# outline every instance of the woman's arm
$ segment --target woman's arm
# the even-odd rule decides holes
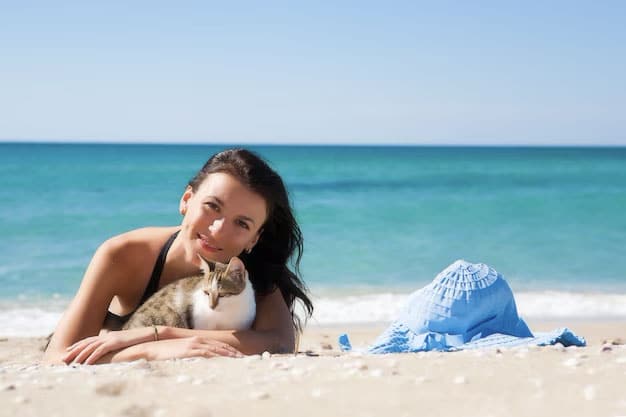
[[[207,330],[198,330],[169,327],[164,327],[159,335],[160,339],[184,338],[194,336],[199,336],[226,343],[245,354],[255,354],[267,351],[274,353],[293,353],[295,349],[295,331],[289,310],[279,289],[275,289],[272,293],[258,299],[255,321],[251,330],[236,331],[232,330],[213,331]]]
[[[252,329],[239,331],[231,330],[199,330],[160,326],[156,326],[158,341],[154,341],[154,328],[144,328],[113,332],[97,337],[90,338],[77,343],[69,359],[88,364],[127,361],[142,359],[155,360],[196,356],[239,356],[243,353],[248,354],[255,354],[267,351],[274,353],[295,352],[295,331],[291,319],[291,315],[279,290],[276,290],[270,294],[257,300],[257,309],[256,318]],[[119,342],[128,338],[126,334],[135,331],[141,331],[150,334],[150,342],[132,345]]]
[[[132,262],[128,262],[128,244],[127,240],[118,236],[103,243],[96,251],[86,271],[78,291],[56,328],[54,334],[44,355],[44,363],[63,363],[67,353],[67,347],[82,339],[96,335],[100,332],[108,307],[119,288],[119,284],[132,274]],[[151,340],[152,335],[147,332],[137,336],[141,339],[134,343]]]
[[[226,344],[198,336],[185,338],[164,340],[144,343],[131,346],[121,350],[111,352],[95,360],[86,361],[85,364],[123,362],[141,359],[154,360],[162,360],[175,358],[196,357],[212,357],[219,356],[240,357],[243,355],[233,348]]]

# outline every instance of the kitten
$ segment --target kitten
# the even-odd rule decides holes
[[[256,307],[253,289],[243,262],[234,256],[227,265],[209,261],[199,255],[203,274],[180,279],[164,287],[154,294],[136,310],[122,328],[126,329],[156,325],[209,330],[241,330],[250,328],[255,317]]]

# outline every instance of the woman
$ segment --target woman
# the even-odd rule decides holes
[[[292,213],[285,187],[280,177],[259,157],[247,150],[235,149],[213,155],[188,184],[181,198],[179,209],[183,218],[181,226],[147,228],[131,231],[109,239],[98,248],[89,265],[77,294],[60,321],[45,353],[44,361],[48,363],[95,363],[125,361],[145,358],[149,360],[198,356],[237,356],[264,352],[293,352],[295,348],[295,332],[302,330],[293,310],[296,298],[302,302],[309,318],[313,309],[304,284],[296,274],[289,270],[287,263],[294,253],[297,274],[303,247],[301,233]],[[102,328],[117,330],[136,308],[158,289],[178,279],[197,274],[199,270],[199,253],[214,261],[227,262],[233,256],[239,256],[247,267],[255,291],[257,308],[255,322],[249,331],[212,331],[174,328],[161,326],[109,332],[98,335]]]

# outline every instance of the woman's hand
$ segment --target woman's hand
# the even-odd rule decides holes
[[[86,338],[67,348],[67,354],[62,358],[66,364],[73,363],[94,364],[106,355],[113,353],[112,360],[132,360],[141,357],[152,360],[158,360],[199,356],[204,357],[222,356],[235,357],[243,356],[241,352],[226,343],[199,336],[177,339],[162,340],[157,342],[153,342],[154,332],[152,327],[118,331],[114,331],[101,335]],[[114,352],[143,343],[141,351],[128,352],[129,358],[122,351],[118,356]]]
[[[145,355],[141,355],[149,360],[162,360],[176,358],[201,357],[209,358],[218,356],[235,357],[243,357],[243,353],[226,343],[200,336],[192,336],[194,337],[171,339],[144,344]]]
[[[96,336],[88,337],[77,342],[67,348],[67,352],[62,360],[67,364],[72,362],[76,363],[93,364],[97,362],[100,358],[108,353],[116,351],[131,346],[153,340],[154,336],[154,329],[151,327],[146,327],[127,330],[116,331],[112,331]]]

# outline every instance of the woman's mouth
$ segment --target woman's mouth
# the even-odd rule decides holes
[[[222,251],[222,248],[220,248],[211,243],[207,238],[207,237],[200,234],[198,234],[198,237],[200,241],[201,248],[208,252],[214,253]]]

